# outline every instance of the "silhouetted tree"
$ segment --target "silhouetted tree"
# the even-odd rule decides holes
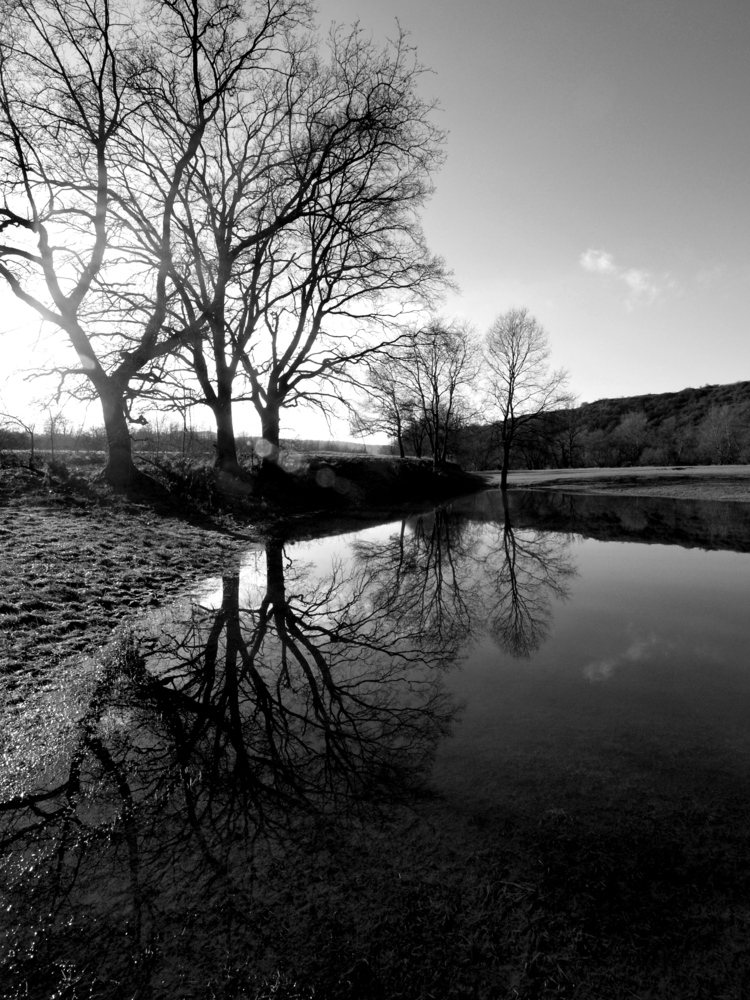
[[[520,429],[541,414],[570,405],[571,397],[566,388],[568,376],[564,370],[551,371],[549,367],[550,350],[547,335],[542,326],[524,309],[514,309],[498,317],[486,335],[484,345],[484,361],[487,371],[487,392],[490,405],[499,415],[497,421],[502,449],[501,488],[507,490],[507,478],[514,442]]]
[[[350,425],[354,434],[365,435],[381,432],[387,434],[391,440],[395,440],[401,458],[406,457],[406,445],[409,440],[416,455],[421,457],[421,440],[424,435],[424,427],[419,422],[417,403],[404,366],[399,359],[401,354],[400,345],[395,345],[387,356],[371,358],[366,364],[363,388],[367,394],[366,400],[351,408]],[[416,430],[422,431],[419,435],[414,435]]]
[[[135,6],[112,0],[21,0],[4,8],[0,43],[0,161],[6,200],[0,211],[0,229],[6,238],[0,249],[0,274],[14,294],[65,336],[77,355],[79,365],[61,370],[61,375],[89,386],[101,403],[109,450],[106,477],[124,486],[136,476],[128,427],[131,401],[153,362],[200,332],[206,320],[203,312],[187,318],[174,314],[175,289],[171,273],[174,250],[174,213],[207,132],[228,94],[263,60],[275,60],[287,33],[306,8],[296,0],[253,0],[243,11],[233,5],[204,4],[197,0],[150,0]]]
[[[35,456],[35,423],[28,423],[10,414],[0,412],[0,429],[4,430],[8,429],[11,437],[17,435],[22,437],[21,441],[13,441],[10,447],[25,447],[25,436],[28,435],[29,441],[29,466],[33,467]],[[20,431],[15,429],[20,428]]]
[[[172,257],[183,327],[205,315],[204,336],[188,338],[170,366],[193,399],[210,406],[217,422],[217,463],[225,468],[236,468],[231,401],[250,400],[260,418],[264,458],[276,459],[282,408],[306,404],[327,410],[353,377],[351,367],[399,336],[388,327],[416,301],[423,305],[445,281],[443,263],[426,250],[418,214],[431,190],[431,175],[441,161],[442,134],[431,120],[432,105],[417,92],[422,72],[403,34],[381,51],[357,28],[332,30],[326,58],[301,41],[283,64],[279,59],[261,85],[228,93],[206,132],[175,210],[175,232],[182,251]]]
[[[387,357],[378,356],[368,364],[368,375],[364,387],[368,395],[369,411],[364,406],[353,422],[357,428],[393,427],[402,458],[407,440],[421,458],[423,441],[428,442],[435,469],[444,464],[458,428],[466,418],[469,408],[466,398],[469,388],[475,384],[478,367],[477,349],[470,330],[464,325],[435,320],[426,325],[408,330],[391,349]]]

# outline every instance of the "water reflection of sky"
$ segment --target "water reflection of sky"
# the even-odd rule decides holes
[[[498,580],[501,534],[496,519],[464,526],[461,542],[448,552],[452,585],[463,586],[472,616],[456,658],[461,664],[450,676],[447,684],[465,707],[461,721],[440,749],[434,777],[438,784],[467,796],[467,787],[492,802],[507,798],[509,780],[534,792],[562,778],[614,768],[624,782],[641,780],[646,772],[673,774],[675,763],[684,760],[700,774],[717,766],[743,769],[747,766],[750,625],[746,610],[750,581],[750,556],[744,553],[629,541],[599,541],[579,533],[545,532],[555,558],[566,557],[575,571],[565,577],[565,595],[548,593],[543,611],[547,614],[543,637],[520,654],[493,638],[488,609],[497,596],[488,592]],[[349,565],[365,547],[385,547],[402,532],[407,546],[414,545],[420,522],[411,520],[287,546],[288,559],[305,561],[321,579],[336,565]],[[243,587],[262,575],[255,552],[243,566]],[[527,525],[513,531],[515,542],[536,544],[541,534]],[[433,572],[445,572],[446,567],[433,563]]]
[[[465,798],[468,774],[476,776],[472,792],[489,803],[506,801],[517,793],[525,804],[539,797],[551,807],[569,808],[572,800],[587,799],[589,805],[614,784],[709,783],[713,777],[750,773],[750,685],[748,597],[750,590],[750,556],[743,553],[578,538],[573,541],[577,575],[571,583],[568,601],[556,602],[549,639],[528,661],[518,662],[486,640],[473,650],[461,672],[451,678],[452,690],[467,703],[459,732],[441,748],[435,780]]]

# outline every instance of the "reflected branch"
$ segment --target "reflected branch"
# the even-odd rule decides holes
[[[569,582],[577,574],[563,536],[532,530],[517,531],[513,527],[506,496],[504,498],[504,517],[502,525],[496,525],[495,545],[491,545],[484,562],[487,583],[486,602],[489,633],[500,648],[517,659],[529,659],[550,636],[553,600],[566,600],[569,594]]]

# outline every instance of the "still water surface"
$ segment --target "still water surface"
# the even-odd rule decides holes
[[[710,809],[747,795],[750,766],[750,558],[744,513],[728,506],[513,494],[507,508],[495,491],[395,522],[309,541],[258,545],[220,579],[197,582],[192,598],[140,625],[107,654],[68,671],[58,687],[8,715],[2,811],[3,968],[13,996],[73,996],[230,996],[235,979],[250,996],[286,968],[295,932],[275,924],[286,904],[302,926],[333,884],[343,900],[353,877],[336,882],[346,863],[333,844],[345,829],[375,838],[412,828],[426,786],[436,796],[444,819],[540,824],[546,817],[591,822],[619,810]],[[244,959],[229,975],[227,962],[239,947]],[[332,868],[309,867],[323,852]]]
[[[480,801],[498,804],[521,792],[528,809],[563,807],[588,795],[600,795],[599,782],[710,781],[718,772],[747,775],[750,762],[750,556],[744,552],[707,549],[706,524],[689,545],[595,539],[567,531],[541,531],[528,525],[521,497],[512,495],[507,519],[496,494],[453,505],[452,512],[299,545],[293,551],[325,573],[327,568],[367,557],[375,561],[397,546],[404,571],[403,591],[419,590],[421,603],[456,639],[456,667],[446,678],[447,687],[461,705],[460,720],[440,746],[431,781],[475,806]],[[593,507],[619,506],[624,513],[680,505],[669,502],[587,498]],[[707,524],[715,530],[716,505],[706,508]],[[515,514],[524,526],[514,528]]]

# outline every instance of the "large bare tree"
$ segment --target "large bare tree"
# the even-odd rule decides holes
[[[83,379],[101,402],[109,449],[106,477],[115,484],[126,485],[136,477],[128,425],[131,401],[154,362],[199,335],[208,319],[201,310],[187,317],[174,308],[175,211],[205,136],[227,98],[261,67],[268,72],[307,5],[297,0],[252,0],[243,6],[218,0],[149,0],[131,5],[123,0],[14,0],[2,3],[0,38],[0,175],[5,199],[0,210],[0,275],[12,292],[49,324],[61,331],[75,352],[77,363],[62,370],[63,378]]]
[[[324,409],[347,391],[356,365],[401,335],[394,322],[416,305],[422,307],[446,282],[443,262],[428,252],[419,223],[419,211],[432,189],[431,175],[441,161],[442,134],[432,121],[432,105],[417,92],[422,70],[403,35],[380,49],[355,28],[332,30],[325,52],[304,43],[289,53],[262,95],[232,95],[206,134],[175,214],[184,252],[174,260],[183,328],[190,330],[200,314],[207,318],[204,337],[187,337],[168,374],[183,386],[194,387],[192,400],[209,405],[217,420],[217,464],[229,470],[237,466],[231,415],[232,401],[250,400],[259,416],[266,455],[273,460],[278,450],[282,408],[306,403]]]
[[[513,445],[518,431],[541,414],[572,405],[572,397],[567,388],[568,374],[564,369],[550,370],[550,351],[548,337],[544,329],[526,309],[513,309],[499,316],[490,327],[484,342],[484,362],[487,379],[487,393],[490,406],[495,412],[502,452],[501,489],[506,490]]]

